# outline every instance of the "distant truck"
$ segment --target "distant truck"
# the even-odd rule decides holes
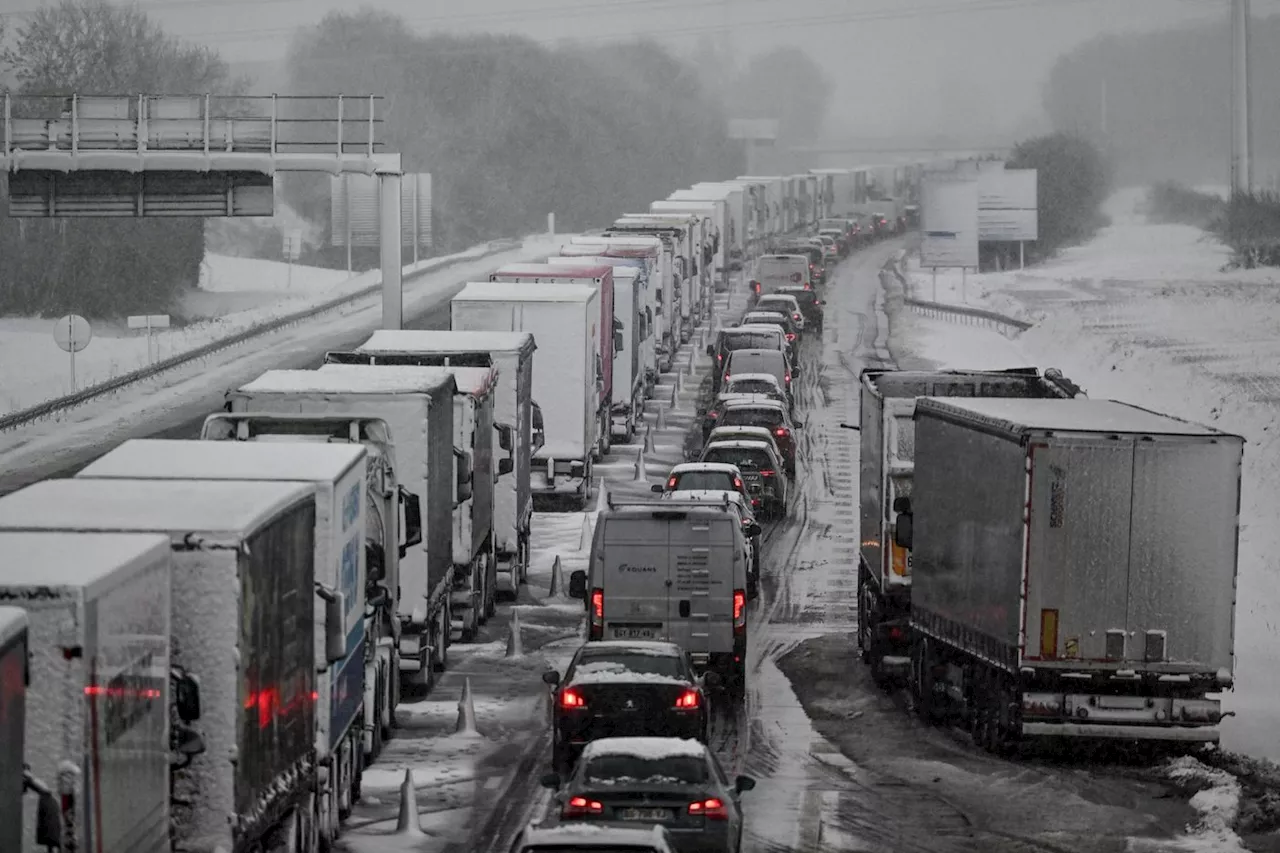
[[[703,280],[707,282],[704,300],[704,315],[708,314],[706,304],[712,291],[728,291],[728,272],[727,259],[723,253],[728,250],[725,237],[728,230],[726,202],[722,199],[692,200],[668,199],[651,203],[650,209],[653,214],[691,213],[704,217],[704,225],[709,225],[710,239],[705,245],[701,263],[704,273]]]
[[[429,689],[436,673],[445,671],[452,630],[451,597],[456,581],[452,549],[452,510],[469,496],[471,474],[464,454],[457,449],[453,433],[455,380],[450,372],[436,368],[327,365],[318,370],[271,370],[226,396],[233,413],[321,414],[380,419],[388,424],[390,449],[398,483],[408,491],[405,504],[421,524],[418,530],[405,529],[408,543],[399,561],[399,577],[388,577],[387,588],[395,593],[401,681]]]
[[[747,258],[751,233],[751,217],[748,211],[749,197],[748,192],[744,187],[727,184],[701,183],[689,188],[675,191],[669,197],[669,201],[700,201],[708,198],[724,205],[724,220],[720,236],[720,260],[723,269],[714,271],[728,281],[728,273],[740,269]]]
[[[523,332],[532,333],[545,363],[555,367],[533,372],[534,394],[544,408],[545,444],[535,452],[531,472],[531,492],[538,497],[572,496],[584,509],[590,498],[597,433],[601,420],[597,409],[603,372],[598,333],[600,318],[597,289],[587,285],[561,284],[523,284],[504,282],[470,282],[451,301],[451,326],[455,331],[486,332]]]
[[[106,821],[143,821],[141,826],[114,826],[79,848],[167,851],[161,835],[168,829],[171,849],[239,853],[285,848],[314,853],[318,798],[315,745],[316,665],[313,645],[314,595],[327,596],[326,647],[343,658],[342,595],[336,590],[315,588],[314,573],[316,503],[313,486],[297,483],[48,479],[0,498],[0,531],[164,533],[170,544],[171,609],[163,606],[162,561],[146,583],[121,594],[116,614],[97,606],[96,629],[83,605],[75,605],[92,637],[49,632],[68,659],[89,655],[96,638],[119,637],[129,650],[86,659],[95,693],[105,693],[104,703],[88,715],[66,714],[64,684],[50,691],[50,703],[38,712],[69,727],[66,743],[98,743],[88,762],[124,764],[120,783],[98,784],[95,804],[82,771],[63,763],[57,784],[66,826],[83,826],[81,813],[92,807]],[[180,677],[174,683],[174,716],[199,719],[198,739],[184,738],[175,747],[182,760],[169,775],[166,729],[169,668],[160,662],[166,629]],[[135,768],[150,743],[158,743],[160,755],[147,759],[155,773],[142,777]],[[106,548],[86,550],[96,560]],[[166,820],[165,797],[172,799]]]
[[[627,213],[617,220],[606,233],[627,232],[655,227],[675,229],[681,236],[687,265],[681,297],[682,341],[689,340],[695,327],[701,324],[709,313],[712,288],[711,270],[712,266],[713,225],[709,215],[697,212]]]
[[[533,357],[537,346],[532,335],[525,332],[490,332],[383,330],[374,333],[364,344],[350,352],[327,352],[325,363],[488,368],[497,369],[491,449],[496,465],[493,505],[493,550],[496,576],[495,591],[502,591],[501,577],[507,576],[507,592],[514,597],[528,576],[532,507],[529,476],[533,453],[545,443],[544,421],[539,405],[533,397]]]
[[[1216,695],[1233,686],[1233,639],[1243,438],[1114,401],[924,398],[915,403],[915,483],[894,535],[915,554],[910,687],[923,714],[958,718],[970,727],[976,744],[995,752],[1010,749],[1026,735],[1217,743],[1222,710]]]
[[[600,236],[610,238],[632,238],[646,237],[659,239],[664,247],[666,275],[663,296],[663,310],[664,328],[667,338],[663,344],[672,355],[691,334],[689,306],[695,285],[693,274],[692,230],[688,225],[682,226],[670,223],[656,223],[651,220],[620,219]],[[592,238],[573,238],[571,242]]]
[[[366,583],[382,581],[381,566],[370,577],[365,559],[367,454],[361,444],[257,443],[137,439],[126,441],[80,471],[76,478],[186,481],[217,480],[307,483],[316,489],[315,583],[341,592],[343,599],[344,656],[330,667],[326,640],[326,601],[316,597],[315,650],[318,695],[326,698],[316,715],[317,765],[324,770],[319,802],[318,829],[325,844],[337,839],[340,819],[348,814],[359,796],[365,729],[375,727],[388,710],[381,705],[390,697],[373,693],[377,675],[367,643],[378,639],[366,633]]]
[[[902,501],[913,493],[915,430],[913,418],[917,397],[1012,397],[1069,399],[1084,393],[1055,369],[1019,368],[1005,371],[942,370],[936,371],[864,370],[860,377],[860,491],[861,540],[858,580],[858,644],[863,662],[870,666],[873,680],[885,687],[907,676],[910,657],[909,630],[912,596],[912,554],[893,540]]]
[[[600,419],[597,437],[596,459],[609,453],[611,444],[610,415],[614,401],[613,365],[615,352],[621,345],[621,324],[615,316],[613,265],[599,264],[587,267],[579,265],[556,266],[545,264],[524,263],[503,266],[489,276],[490,282],[512,282],[532,284],[581,284],[593,287],[597,290],[600,313],[598,320],[599,352],[602,369],[598,403],[596,410]]]
[[[364,746],[365,764],[371,763],[390,736],[401,694],[397,616],[399,564],[410,548],[421,542],[422,527],[420,501],[398,482],[390,427],[382,419],[343,415],[240,413],[217,413],[207,417],[201,431],[200,440],[277,443],[313,442],[323,444],[356,444],[366,451],[366,488],[364,505],[366,582],[364,596],[366,637]]]
[[[671,278],[671,259],[667,246],[657,237],[617,238],[588,238],[577,236],[559,249],[561,257],[595,256],[608,258],[616,266],[619,261],[632,265],[638,265],[642,270],[642,297],[649,334],[643,350],[646,392],[651,393],[661,373],[670,369],[674,352],[669,331],[669,320],[663,307],[673,297],[674,287]]]

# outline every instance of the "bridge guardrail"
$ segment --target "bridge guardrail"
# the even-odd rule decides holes
[[[978,325],[994,328],[1007,336],[1015,335],[1033,327],[1034,323],[1015,318],[993,311],[968,306],[917,299],[905,294],[910,292],[910,282],[900,268],[908,252],[904,251],[888,263],[884,269],[892,274],[904,289],[903,304],[915,313],[952,322],[958,322],[968,325]]]

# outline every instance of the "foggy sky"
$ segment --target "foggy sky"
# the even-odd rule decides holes
[[[741,57],[779,44],[806,45],[837,83],[826,135],[834,137],[914,137],[944,134],[979,145],[1000,144],[1045,129],[1040,103],[1041,83],[1055,59],[1077,43],[1102,32],[1162,29],[1209,17],[1227,19],[1228,0],[370,0],[365,4],[332,0],[142,0],[138,5],[161,22],[171,33],[216,47],[231,62],[253,62],[283,57],[292,28],[318,21],[326,12],[368,5],[404,16],[420,32],[515,32],[553,45],[557,39],[593,37],[616,41],[637,33],[653,37],[680,54],[692,54],[701,39],[718,39]],[[40,7],[43,0],[0,0],[0,13],[13,25],[22,22],[22,11]],[[1280,0],[1254,0],[1254,15],[1280,12]]]

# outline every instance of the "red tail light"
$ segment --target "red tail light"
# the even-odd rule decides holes
[[[786,437],[790,435],[790,431],[786,428],[777,428],[774,434],[778,437]]]
[[[735,627],[740,623],[745,624],[745,617],[746,595],[744,590],[735,590],[733,594],[733,616]]]
[[[790,373],[786,373],[784,376],[785,382],[789,384],[791,381],[791,377]]]
[[[578,796],[569,798],[562,810],[562,817],[570,817],[602,814],[603,810],[603,806],[601,802],[591,800]]]
[[[799,321],[802,319],[802,315],[799,313],[793,313],[793,318],[795,321]]]
[[[559,705],[562,709],[585,709],[586,705],[585,700],[579,692],[573,688],[564,688],[561,692]]]
[[[604,624],[603,613],[604,593],[602,589],[596,588],[591,591],[590,599],[591,605],[591,613],[589,633],[589,638],[593,640],[602,639]]]
[[[761,283],[757,281],[752,281],[750,284],[756,294],[760,293],[762,288]]]
[[[785,336],[788,342],[794,342],[796,339],[796,335],[792,333],[787,333]]]
[[[723,354],[717,354],[717,361],[722,363],[723,359]]]
[[[744,487],[742,480],[740,478],[734,477],[733,482],[734,488],[741,491]]]
[[[710,410],[712,411],[708,411],[706,416],[710,419],[718,419],[718,412],[714,410]]]
[[[900,626],[891,626],[887,632],[889,639],[896,641],[903,639],[904,633]]]
[[[676,489],[678,482],[678,478],[673,476],[668,479],[667,484],[667,489],[673,491]]]
[[[710,798],[705,800],[691,803],[688,808],[688,813],[692,816],[701,816],[713,820],[728,820],[728,813],[725,803],[717,798]]]
[[[688,710],[700,708],[701,703],[701,696],[697,690],[686,690],[677,700],[674,707],[679,710]]]

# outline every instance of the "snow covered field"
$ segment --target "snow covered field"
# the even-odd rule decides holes
[[[262,323],[303,310],[379,282],[379,270],[352,275],[343,270],[292,265],[282,262],[208,254],[202,267],[200,288],[184,296],[181,311],[190,318],[202,318],[185,326],[155,332],[149,344],[144,331],[129,330],[124,323],[91,323],[93,339],[75,358],[75,390],[106,381],[151,363],[238,333]],[[0,415],[73,392],[69,355],[58,348],[53,337],[54,319],[0,317]],[[411,269],[422,269],[441,260],[432,258]],[[149,313],[167,313],[159,305]]]
[[[1061,258],[1033,270],[968,277],[962,294],[959,275],[939,275],[937,301],[968,304],[1029,319],[1037,325],[1012,340],[996,332],[903,313],[899,335],[918,358],[946,366],[997,367],[1029,365],[1059,368],[1095,398],[1120,400],[1241,434],[1247,439],[1242,502],[1236,638],[1236,689],[1223,699],[1238,716],[1224,720],[1224,746],[1248,754],[1280,760],[1280,579],[1274,555],[1280,551],[1280,452],[1276,432],[1280,400],[1280,270],[1222,271],[1226,251],[1192,228],[1145,224],[1132,212],[1137,196],[1131,190],[1111,199],[1113,225],[1088,244],[1064,252]],[[930,274],[910,273],[917,298],[932,299]]]

